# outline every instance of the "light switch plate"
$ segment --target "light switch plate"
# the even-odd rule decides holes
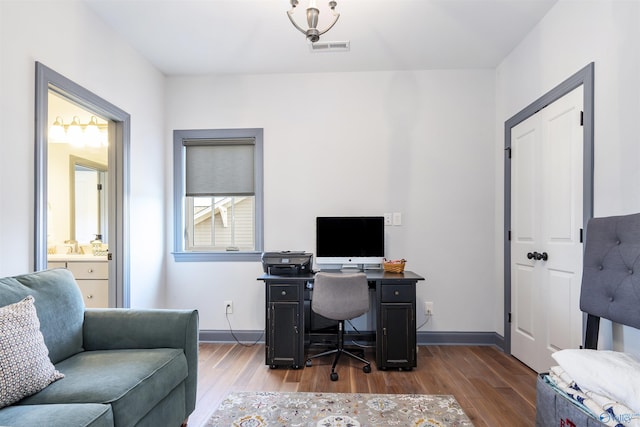
[[[393,213],[393,224],[394,226],[398,226],[402,225],[402,215],[400,212],[397,212]]]

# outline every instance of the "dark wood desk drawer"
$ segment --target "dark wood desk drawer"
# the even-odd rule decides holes
[[[269,302],[275,302],[290,301],[294,302],[299,301],[299,294],[300,290],[298,285],[275,285],[271,284],[273,285],[269,285]]]
[[[415,291],[413,286],[407,285],[383,285],[381,290],[382,302],[411,302],[415,297]]]

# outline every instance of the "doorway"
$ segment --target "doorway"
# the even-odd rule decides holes
[[[515,190],[512,186],[512,166],[512,152],[513,146],[512,135],[515,128],[538,112],[579,87],[582,87],[582,100],[583,112],[581,117],[582,123],[582,153],[580,161],[582,162],[582,219],[581,223],[586,224],[593,215],[593,155],[594,83],[594,64],[591,63],[585,67],[547,93],[510,119],[505,124],[505,195],[504,216],[505,220],[504,237],[504,316],[505,352],[512,354],[512,325],[513,319],[512,312],[513,298],[517,297],[513,291],[513,275],[512,268],[513,264],[511,248],[513,243],[514,235],[512,220],[512,206]],[[544,263],[544,250],[532,249],[534,250],[525,252],[525,256],[530,252],[536,262]],[[584,326],[582,326],[581,337],[583,337]],[[581,238],[585,239],[583,230]],[[539,261],[536,256],[542,257]]]
[[[95,279],[108,280],[108,287],[100,293],[103,304],[109,307],[129,307],[129,284],[128,205],[127,201],[129,173],[128,169],[130,117],[127,113],[44,65],[36,61],[35,152],[36,157],[35,180],[35,240],[34,269],[38,271],[64,263],[69,268],[79,265],[78,261],[100,261],[101,278],[82,277],[88,287],[97,286]],[[60,105],[68,105],[77,111],[83,111],[90,115],[89,122],[94,121],[106,136],[106,140],[88,142],[93,146],[86,150],[79,148],[81,143],[69,144],[50,144],[50,126],[63,121]],[[95,171],[93,178],[96,186],[91,201],[78,199],[75,193],[90,174],[77,174],[76,168],[82,172]],[[52,186],[50,171],[54,168],[64,168],[65,185]],[[64,260],[51,265],[50,253],[59,249],[65,253]],[[62,164],[53,164],[51,154],[60,150],[64,159]],[[85,259],[70,258],[72,254],[98,258]],[[52,208],[55,192],[58,192],[55,212]],[[87,233],[93,234],[93,242],[87,242]],[[51,99],[59,101],[66,104],[49,104]],[[58,217],[57,211],[62,218],[54,223],[52,216]],[[55,244],[51,244],[53,232],[61,236],[55,236]],[[58,105],[58,111],[50,109],[51,105]],[[77,230],[78,223],[84,224],[84,228]],[[77,210],[79,203],[86,209]],[[77,175],[82,182],[76,183]],[[91,211],[91,217],[85,217]],[[101,263],[104,257],[104,269]]]

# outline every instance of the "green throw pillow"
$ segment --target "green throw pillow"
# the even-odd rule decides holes
[[[48,356],[48,350],[44,342],[43,336],[40,330],[40,323],[37,315],[33,296],[28,296],[21,301],[0,308],[0,408],[10,405],[43,389],[56,380],[65,376],[57,371]]]

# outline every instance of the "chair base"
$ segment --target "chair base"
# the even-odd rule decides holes
[[[339,377],[336,371],[336,366],[342,354],[355,359],[365,364],[363,367],[363,372],[367,373],[371,373],[371,367],[369,361],[346,350],[338,348],[320,353],[312,356],[307,359],[305,365],[308,367],[312,366],[312,359],[326,356],[331,354],[335,354],[331,369],[330,378],[333,381],[337,381]]]
[[[344,337],[343,330],[344,328],[343,321],[340,321],[338,331],[338,346],[337,348],[320,353],[307,358],[305,365],[308,367],[312,366],[312,359],[323,357],[328,355],[335,354],[331,369],[330,378],[333,382],[338,380],[338,374],[335,372],[337,364],[342,354],[357,360],[365,364],[363,367],[363,372],[367,373],[371,373],[371,363],[363,357],[361,357],[349,351],[344,348]]]

